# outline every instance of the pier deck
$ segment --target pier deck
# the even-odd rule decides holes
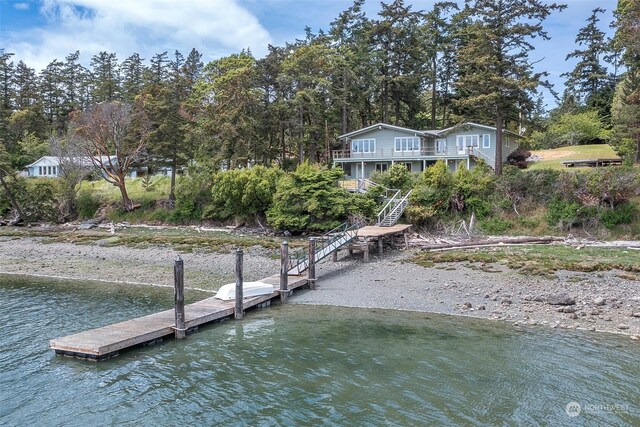
[[[407,224],[397,224],[392,226],[366,226],[358,229],[357,233],[357,237],[362,239],[369,238],[376,238],[397,235],[406,233],[413,225]]]
[[[95,360],[105,359],[118,355],[119,351],[159,340],[166,336],[174,335],[175,315],[174,308],[157,313],[55,339],[50,340],[50,348],[61,354]],[[185,306],[185,324],[187,329],[194,329],[201,325],[233,316],[234,312],[234,301],[223,301],[212,297]],[[276,290],[271,294],[243,299],[243,306],[245,310],[279,297],[280,293]],[[308,279],[307,275],[295,276],[289,275],[288,280],[288,291],[292,290],[308,284]],[[261,280],[278,287],[280,276],[275,275]]]

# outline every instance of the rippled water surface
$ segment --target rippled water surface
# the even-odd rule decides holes
[[[0,277],[0,321],[4,329],[0,339],[0,425],[231,425],[640,425],[640,345],[624,337],[542,329],[522,329],[486,321],[414,313],[289,305],[249,312],[242,322],[230,321],[206,327],[179,343],[170,339],[159,345],[132,350],[108,361],[95,363],[56,356],[47,348],[49,339],[172,307],[172,290],[84,283],[57,283]],[[581,413],[571,418],[564,409],[569,402],[580,403]]]

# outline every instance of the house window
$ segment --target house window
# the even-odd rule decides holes
[[[376,163],[375,166],[375,170],[378,172],[384,172],[388,170],[388,163]]]
[[[38,175],[44,175],[43,171],[43,167],[41,166],[39,166],[39,171]]]
[[[490,148],[490,136],[489,134],[486,134],[482,135],[482,148]]]
[[[446,139],[440,139],[436,140],[436,153],[439,154],[446,154],[447,150],[447,143]]]
[[[467,147],[479,148],[479,143],[480,135],[458,135],[456,139],[457,150],[459,154],[464,154]]]
[[[357,153],[357,152],[364,153],[375,153],[375,139],[358,139],[356,140],[352,140],[352,152]]]
[[[52,174],[52,170],[51,166],[47,166],[47,175],[51,175]]]
[[[420,150],[420,137],[395,137],[395,152],[418,151]]]
[[[57,167],[55,166],[53,166],[53,175],[56,176],[57,176]]]

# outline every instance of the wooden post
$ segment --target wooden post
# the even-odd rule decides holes
[[[332,262],[337,262],[338,260],[338,250],[335,250],[332,255]]]
[[[408,250],[409,248],[408,239],[406,231],[404,232],[403,233],[404,240],[405,246],[405,250]]]
[[[383,238],[381,235],[378,239],[378,251],[380,256],[384,255],[383,254]]]
[[[364,249],[363,260],[365,262],[369,262],[369,240],[368,237],[365,241]]]
[[[184,302],[184,263],[180,256],[178,256],[175,261],[174,266],[174,292],[175,320],[175,339],[182,339],[186,337]]]
[[[284,241],[281,246],[281,257],[280,280],[280,294],[282,303],[286,302],[288,290],[288,266],[289,262],[288,249],[288,242]]]
[[[308,279],[310,289],[316,289],[316,265],[315,261],[316,245],[316,238],[309,238],[309,246],[308,250],[309,256]]]
[[[235,301],[234,318],[239,320],[243,318],[243,251],[240,247],[236,251],[236,259],[235,272],[236,278],[235,297]]]

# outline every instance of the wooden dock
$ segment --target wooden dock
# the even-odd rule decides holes
[[[201,325],[231,317],[241,319],[245,310],[254,307],[267,306],[275,297],[283,302],[294,289],[307,286],[314,290],[316,281],[315,266],[317,256],[309,257],[306,266],[307,274],[294,275],[289,264],[288,243],[284,241],[281,248],[281,273],[259,280],[275,286],[271,294],[242,299],[242,249],[236,249],[236,290],[238,298],[232,301],[224,301],[213,297],[184,306],[184,267],[182,259],[178,257],[174,265],[175,307],[161,312],[67,336],[50,340],[50,347],[58,354],[92,360],[101,360],[117,356],[120,351],[138,346],[162,341],[164,337],[175,335],[176,339],[183,339],[188,331],[197,329]],[[358,229],[355,239],[348,235],[349,239],[332,249],[334,260],[337,260],[337,249],[350,242],[345,248],[352,254],[354,249],[364,251],[364,260],[369,261],[369,244],[377,241],[380,255],[383,251],[383,238],[389,238],[394,248],[396,236],[402,235],[407,246],[407,233],[412,225],[395,225],[389,227],[369,226]],[[324,248],[316,249],[316,239],[310,239],[308,254],[323,254]]]
[[[382,256],[384,249],[384,240],[387,239],[389,241],[392,248],[396,249],[396,237],[402,236],[406,250],[408,247],[407,233],[411,230],[412,224],[397,224],[392,226],[366,226],[357,230],[357,235],[353,242],[337,250],[333,254],[333,261],[338,261],[339,250],[347,250],[351,256],[355,250],[363,252],[363,260],[367,263],[370,259],[370,246],[372,243],[377,245],[379,255]]]
[[[52,339],[49,346],[58,354],[77,357],[92,360],[100,360],[117,356],[120,351],[137,346],[154,343],[174,334],[175,316],[174,308],[165,311],[118,323],[60,338]],[[212,297],[185,306],[185,326],[187,330],[194,330],[202,325],[234,316],[234,301],[223,301]],[[275,291],[271,294],[243,299],[243,306],[245,310],[253,307],[268,305],[274,297],[280,299],[280,291]],[[288,292],[307,285],[309,281],[307,275],[297,276],[288,277]],[[280,279],[279,274],[260,280],[278,287]]]

